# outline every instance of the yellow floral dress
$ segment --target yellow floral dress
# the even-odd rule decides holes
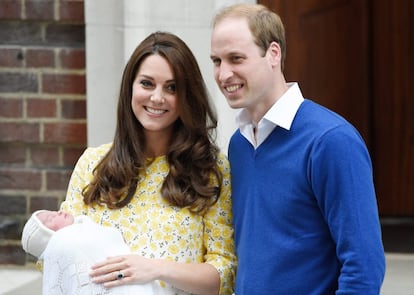
[[[220,294],[232,294],[236,267],[236,260],[234,249],[231,205],[231,189],[229,164],[226,157],[220,153],[218,164],[223,174],[223,180],[221,193],[217,203],[201,216],[191,212],[186,208],[179,208],[171,205],[160,196],[160,189],[169,169],[165,156],[157,157],[141,177],[134,197],[128,205],[120,209],[109,209],[105,206],[88,206],[83,203],[82,190],[93,178],[93,170],[110,148],[112,144],[106,144],[95,148],[88,148],[80,158],[72,174],[69,184],[66,199],[61,206],[61,210],[69,212],[75,215],[87,215],[98,224],[114,227],[120,230],[125,240],[132,252],[148,258],[163,258],[179,262],[195,263],[206,262],[214,266],[218,270],[221,279]],[[162,287],[171,290],[173,294],[187,294],[163,282],[159,282]]]

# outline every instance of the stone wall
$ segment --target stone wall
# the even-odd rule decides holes
[[[40,209],[56,209],[64,198],[70,175],[76,162],[86,145],[86,103],[84,0],[0,0],[0,264],[13,264],[22,265],[34,259],[23,252],[20,243],[21,231],[26,220],[33,211]]]

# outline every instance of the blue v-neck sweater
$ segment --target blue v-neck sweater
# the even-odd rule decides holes
[[[309,100],[304,100],[297,113],[290,130],[276,127],[266,140],[256,149],[237,131],[233,134],[229,146],[229,159],[231,164],[233,207],[236,249],[239,261],[236,283],[236,295],[310,294],[378,294],[384,275],[385,263],[375,193],[373,183],[371,162],[365,145],[360,135],[350,124],[337,114]]]

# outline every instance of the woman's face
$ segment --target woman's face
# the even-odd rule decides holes
[[[73,224],[74,220],[73,215],[66,213],[62,211],[50,211],[46,210],[48,211],[44,211],[37,214],[38,219],[48,228],[54,231],[56,231],[60,229],[69,225]]]
[[[132,86],[132,109],[137,119],[143,126],[147,135],[152,134],[159,136],[171,136],[173,124],[178,118],[179,114],[177,107],[177,101],[176,84],[172,69],[169,63],[164,58],[156,54],[154,54],[147,57],[142,61]]]

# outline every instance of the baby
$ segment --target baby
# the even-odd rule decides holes
[[[24,251],[36,257],[43,262],[43,294],[152,294],[165,294],[160,286],[155,282],[142,285],[124,285],[108,289],[102,285],[93,283],[89,275],[90,267],[94,264],[102,261],[111,256],[131,253],[119,231],[111,227],[106,227],[96,224],[87,216],[76,216],[60,211],[39,210],[34,212],[24,227],[21,240]],[[114,279],[122,279],[124,275],[120,273],[114,273]]]
[[[66,226],[74,224],[75,220],[74,216],[70,214],[60,211],[56,211],[40,210],[33,213],[31,217],[27,220],[22,233],[22,246],[24,251],[38,258],[39,258],[45,249],[50,239],[56,231]]]

